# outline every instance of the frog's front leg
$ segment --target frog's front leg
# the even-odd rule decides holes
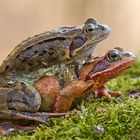
[[[95,92],[95,97],[100,97],[104,96],[108,98],[109,99],[111,99],[111,97],[116,97],[121,96],[121,93],[119,92],[110,91],[109,89],[104,86],[102,86],[96,90],[95,90],[94,94]]]
[[[74,80],[61,90],[60,91],[58,94],[57,98],[56,99],[55,106],[54,104],[53,112],[66,112],[70,110],[72,103],[73,102],[75,98],[80,96],[84,93],[86,93],[85,91],[89,89],[92,85],[93,84],[89,82],[89,83],[82,80]]]

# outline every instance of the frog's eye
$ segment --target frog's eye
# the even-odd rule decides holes
[[[121,54],[120,51],[116,50],[114,50],[110,51],[107,55],[107,59],[110,61],[116,61],[120,59],[121,58]]]
[[[84,33],[88,35],[94,34],[93,33],[95,30],[95,25],[91,24],[90,24],[86,26],[84,30]]]

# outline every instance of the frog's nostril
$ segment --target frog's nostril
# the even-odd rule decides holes
[[[125,53],[126,56],[131,57],[134,59],[135,59],[135,55],[131,52],[129,52]]]
[[[101,26],[101,29],[103,30],[107,29],[103,26]]]
[[[102,35],[105,36],[109,36],[111,34],[111,30],[106,24],[102,24],[101,26],[100,24],[100,30],[102,31]]]

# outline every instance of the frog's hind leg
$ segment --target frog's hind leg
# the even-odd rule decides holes
[[[39,122],[46,124],[48,123],[46,122],[49,116],[47,115],[49,114],[39,114],[28,112],[21,112],[14,110],[0,110],[0,119],[9,120],[29,120]]]
[[[0,88],[0,109],[7,110],[12,110],[32,112],[37,112],[39,110],[41,103],[41,98],[37,90],[33,87],[26,83],[20,82],[15,83],[11,88]]]
[[[17,120],[17,119],[30,120],[36,121],[44,123],[46,123],[46,121],[48,117],[62,116],[65,114],[57,114],[41,113],[37,113],[37,112],[39,109],[41,102],[41,98],[37,90],[33,87],[28,85],[28,84],[20,82],[21,83],[15,84],[17,85],[12,88],[0,88],[0,119]]]
[[[44,123],[45,123],[48,116],[36,115],[33,113],[37,112],[40,106],[41,102],[41,98],[39,94],[35,88],[25,83],[21,82],[18,82],[14,84],[15,85],[11,87],[13,88],[0,88],[0,118],[3,119],[22,119],[38,121]]]
[[[5,120],[6,118],[6,121],[8,120],[8,122],[4,122],[0,123],[0,135],[7,135],[11,133],[12,132],[18,131],[19,132],[27,131],[31,131],[35,129],[37,127],[33,126],[29,126],[29,124],[26,124],[26,121],[20,122],[20,121],[24,120],[31,121],[40,122],[44,124],[47,124],[48,125],[46,120],[50,117],[60,117],[66,115],[66,113],[51,113],[39,112],[35,113],[27,112],[18,112],[15,110],[0,110],[0,119],[4,119]]]
[[[34,113],[28,112],[19,112],[15,110],[0,110],[0,119],[13,120],[29,120],[39,122],[46,124],[48,123],[46,122],[48,118],[53,117],[60,117],[66,115],[66,113],[54,113],[38,112]]]

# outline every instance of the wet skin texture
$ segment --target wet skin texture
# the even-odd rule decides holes
[[[0,91],[1,100],[0,104],[0,108],[5,111],[9,111],[18,112],[20,115],[20,112],[24,112],[24,116],[26,111],[31,113],[27,113],[27,120],[30,115],[34,119],[33,115],[34,113],[39,111],[60,113],[67,112],[70,108],[75,98],[80,96],[84,94],[88,94],[90,91],[94,92],[99,96],[106,96],[109,98],[114,95],[114,96],[119,94],[111,92],[104,88],[104,83],[120,74],[120,73],[126,69],[131,66],[131,65],[134,61],[134,57],[131,53],[118,50],[119,49],[113,49],[106,53],[104,56],[94,59],[81,67],[79,74],[79,79],[71,81],[70,83],[63,87],[59,84],[59,77],[55,75],[49,76],[45,76],[36,81],[33,86],[31,86],[22,82],[18,82],[13,85],[12,84],[12,88],[1,88]],[[3,113],[1,118],[9,117],[9,119],[13,119],[8,116],[9,115],[5,116],[4,117]],[[16,115],[8,114],[14,116],[14,119],[16,119]]]
[[[129,52],[125,52],[121,48],[117,48],[109,51],[103,56],[93,59],[89,62],[82,66],[79,72],[79,79],[73,80],[68,84],[63,87],[59,82],[59,77],[55,75],[48,76],[44,76],[38,80],[31,86],[23,82],[19,82],[12,84],[12,87],[4,88],[0,88],[0,117],[2,119],[13,120],[20,119],[37,121],[42,123],[46,123],[46,119],[51,116],[61,116],[65,114],[65,112],[69,111],[71,107],[74,100],[78,97],[83,95],[87,95],[92,92],[96,94],[96,96],[105,96],[110,99],[112,95],[113,96],[119,96],[119,93],[110,91],[104,87],[104,83],[118,75],[133,64],[134,60],[134,55]],[[50,113],[44,113],[46,112],[52,112]]]

